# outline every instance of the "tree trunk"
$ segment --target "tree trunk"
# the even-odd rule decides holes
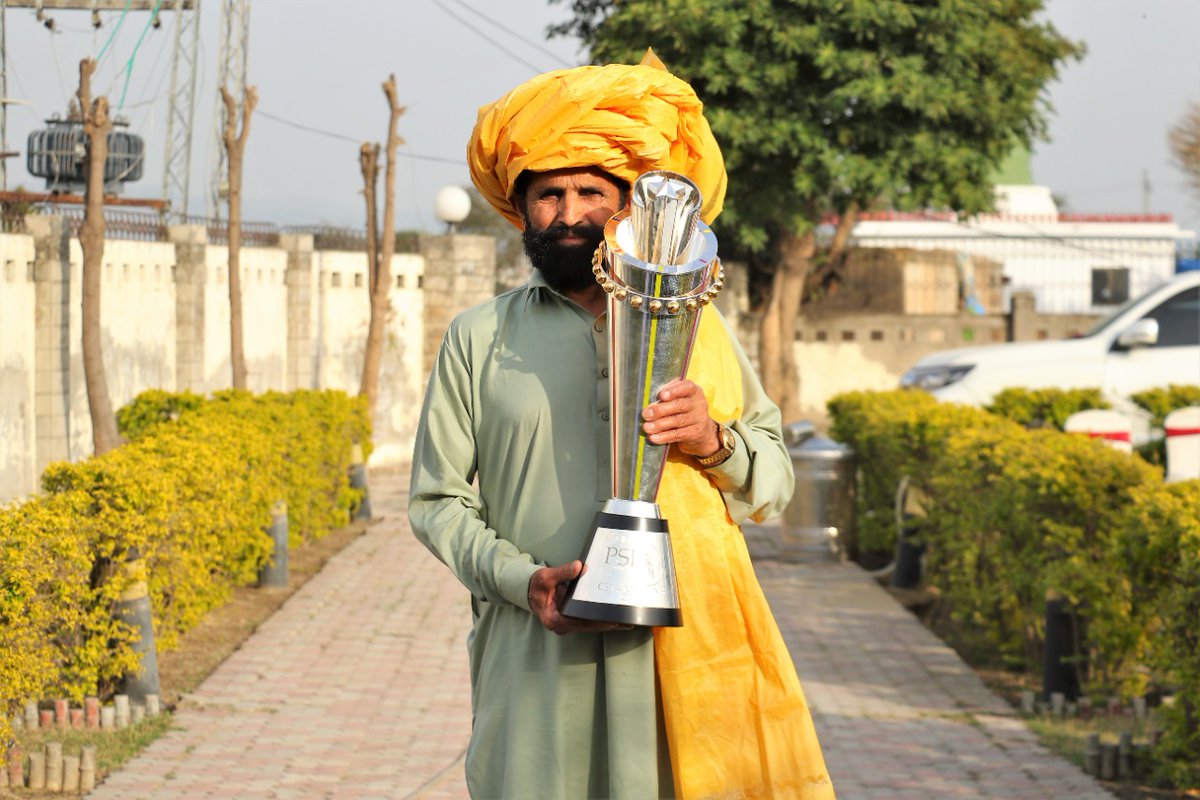
[[[241,131],[237,130],[238,115],[235,100],[223,86],[221,92],[226,114],[223,141],[227,153],[228,175],[228,268],[231,336],[230,345],[233,389],[247,389],[248,373],[245,359],[244,342],[244,326],[240,267],[241,223],[241,187],[243,171],[243,159],[251,116],[257,102],[257,95],[254,87],[247,87],[243,98]]]
[[[382,232],[377,229],[377,212],[376,185],[378,173],[379,145],[364,144],[360,150],[360,164],[362,168],[367,211],[368,247],[368,289],[370,300],[370,316],[359,395],[367,397],[369,419],[373,420],[377,404],[379,379],[389,310],[389,295],[391,283],[390,267],[395,248],[395,213],[394,193],[396,165],[396,150],[403,141],[396,133],[397,123],[405,109],[398,104],[395,77],[391,74],[383,86],[390,112],[386,150],[385,191]]]
[[[803,288],[815,254],[815,235],[811,229],[805,234],[787,233],[780,244],[779,261],[773,280],[771,295],[761,323],[759,358],[764,389],[781,410],[784,423],[800,420],[799,388],[800,380],[794,352],[795,330],[801,306]]]
[[[85,164],[86,168],[85,211],[79,237],[83,257],[82,270],[82,351],[85,382],[93,431],[94,453],[100,455],[119,446],[120,440],[107,384],[102,349],[100,320],[101,302],[101,278],[105,231],[104,214],[104,170],[107,158],[107,137],[112,128],[106,97],[99,97],[93,102],[90,95],[90,82],[96,63],[89,58],[80,62],[79,108],[83,116],[86,139]]]
[[[377,199],[378,160],[380,149],[379,144],[363,143],[360,148],[359,160],[364,184],[364,196],[365,202],[368,275],[367,286],[369,301],[369,321],[363,368],[360,384],[360,395],[367,396],[369,419],[373,420],[375,395],[377,391],[377,375],[382,354],[383,326],[377,323],[375,284],[380,262]]]

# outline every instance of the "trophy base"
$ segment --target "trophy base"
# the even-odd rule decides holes
[[[677,608],[651,608],[626,606],[569,599],[562,610],[565,615],[582,619],[643,627],[679,627],[683,625],[682,612]]]
[[[561,610],[564,615],[596,621],[648,627],[678,627],[683,625],[675,579],[667,522],[660,517],[656,504],[612,498],[598,514],[584,554],[585,571],[569,588]]]

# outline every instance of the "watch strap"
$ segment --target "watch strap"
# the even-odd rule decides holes
[[[696,458],[697,463],[706,468],[718,466],[732,456],[735,450],[737,440],[733,433],[727,426],[718,424],[718,433],[720,447],[716,452],[708,456]]]

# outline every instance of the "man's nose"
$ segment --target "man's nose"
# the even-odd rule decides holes
[[[586,214],[586,208],[579,198],[571,193],[566,193],[562,197],[560,202],[556,221],[568,227],[573,226],[585,220]]]

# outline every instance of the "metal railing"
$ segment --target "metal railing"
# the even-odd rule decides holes
[[[299,234],[312,234],[314,241],[314,250],[367,251],[367,237],[364,229],[349,228],[324,225],[315,226],[289,226],[282,228],[280,232]]]
[[[159,214],[139,212],[120,209],[106,208],[104,212],[105,238],[139,241],[162,242],[168,240],[167,227]],[[58,207],[52,212],[64,219],[71,236],[78,237],[84,218],[84,209],[80,207]]]
[[[105,207],[105,238],[139,241],[169,241],[169,226],[177,224],[204,226],[209,244],[228,245],[228,220],[194,215],[164,214],[151,210],[140,211],[123,208]],[[241,241],[244,246],[274,247],[279,245],[281,233],[312,234],[314,241],[314,249],[365,252],[367,248],[366,230],[326,225],[301,225],[281,226],[267,222],[243,221],[241,225]],[[77,237],[84,218],[84,208],[78,205],[39,203],[33,213],[59,216],[64,219],[71,236]],[[20,233],[26,230],[24,218],[27,211],[0,206],[0,233]]]
[[[26,229],[25,222],[25,215],[23,211],[18,211],[8,208],[0,208],[0,233],[24,233]]]

